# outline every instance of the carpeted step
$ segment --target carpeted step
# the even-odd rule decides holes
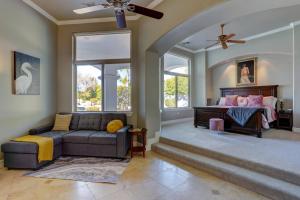
[[[173,140],[168,138],[161,137],[160,139],[160,143],[167,144],[180,149],[201,155],[214,159],[227,163],[254,171],[263,174],[292,183],[297,185],[300,186],[300,175],[292,172],[276,168],[276,166],[266,165],[259,163],[236,157],[212,150],[192,145],[178,141]]]
[[[181,149],[170,145],[161,143],[158,143],[151,146],[153,151],[173,159],[178,160],[186,164],[207,172],[212,174],[220,178],[243,187],[250,190],[261,194],[267,197],[277,200],[300,200],[300,186],[278,179],[247,169],[218,160],[194,153],[187,151]]]

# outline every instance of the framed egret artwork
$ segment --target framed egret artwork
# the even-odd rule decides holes
[[[14,51],[16,52],[13,52],[14,56],[14,94],[19,95],[39,95],[40,93],[40,59],[35,57],[18,52]]]

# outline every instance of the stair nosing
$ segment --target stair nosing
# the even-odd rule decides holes
[[[299,174],[296,174],[292,172],[281,169],[275,168],[271,166],[260,163],[253,161],[245,160],[241,158],[236,157],[206,148],[200,147],[190,144],[189,144],[172,139],[164,137],[160,137],[160,138],[159,142],[165,144],[176,147],[185,151],[198,154],[228,163],[240,166],[240,167],[255,171],[259,173],[267,173],[268,175],[269,176],[289,182],[296,185],[300,186],[300,178]],[[290,176],[294,178],[296,177],[297,181],[292,180],[287,178],[286,176]],[[215,154],[212,156],[208,155],[204,155],[205,151],[211,154]],[[188,149],[181,148],[184,146],[188,148]],[[223,158],[228,158],[231,160],[226,160]],[[247,163],[245,164],[240,164],[242,163]],[[257,166],[256,168],[253,166]],[[282,176],[279,175],[282,174]],[[258,170],[261,169],[263,170]]]

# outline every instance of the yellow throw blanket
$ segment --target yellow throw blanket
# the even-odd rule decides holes
[[[38,160],[39,162],[46,161],[51,161],[53,158],[53,138],[48,137],[44,137],[32,135],[28,135],[13,139],[13,141],[20,142],[27,142],[36,143],[38,146]]]

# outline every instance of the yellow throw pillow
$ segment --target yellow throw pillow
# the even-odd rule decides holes
[[[69,131],[69,127],[71,122],[72,116],[72,114],[64,115],[62,115],[56,114],[56,117],[54,126],[52,130],[55,131]]]
[[[107,132],[111,133],[115,133],[122,128],[123,128],[123,122],[120,120],[113,120],[109,122],[107,126]]]

